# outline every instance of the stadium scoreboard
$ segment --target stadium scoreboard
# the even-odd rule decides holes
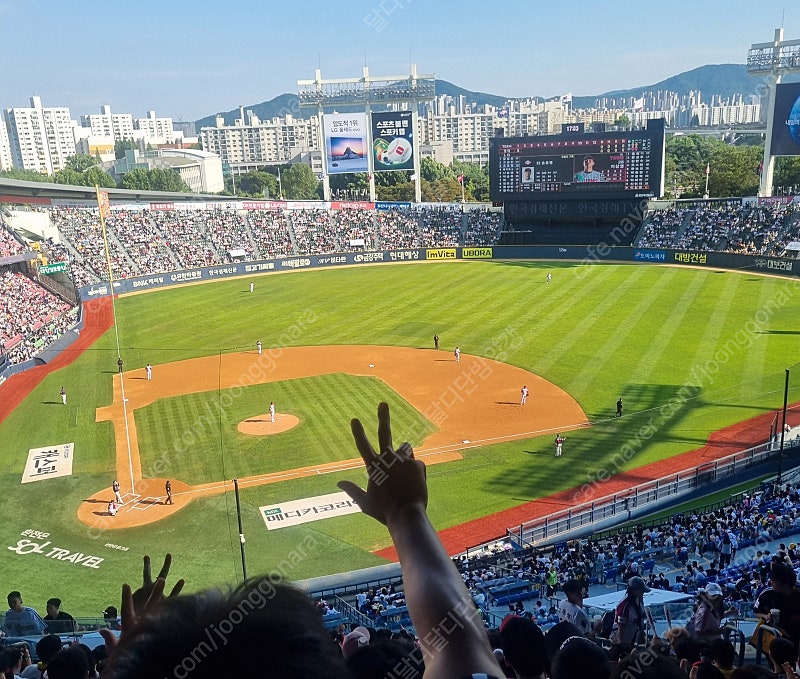
[[[490,197],[492,201],[535,201],[604,199],[615,200],[663,196],[664,158],[664,120],[649,121],[647,129],[642,130],[587,133],[569,131],[569,125],[562,134],[513,138],[499,137],[490,141]]]

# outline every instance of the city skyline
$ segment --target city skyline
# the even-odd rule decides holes
[[[0,108],[28,107],[31,95],[41,96],[44,105],[69,107],[72,118],[99,111],[105,103],[114,111],[144,117],[149,109],[178,121],[191,121],[242,105],[251,106],[296,89],[297,79],[313,79],[315,68],[321,68],[323,78],[358,78],[366,61],[372,75],[405,75],[413,62],[421,72],[469,89],[507,97],[556,96],[570,91],[576,97],[647,85],[709,63],[744,63],[751,43],[772,41],[774,29],[783,23],[786,39],[800,39],[800,12],[784,12],[785,4],[769,0],[757,6],[735,0],[718,16],[701,21],[695,4],[677,0],[667,10],[653,1],[614,12],[569,1],[545,8],[534,3],[500,8],[468,0],[422,4],[419,0],[358,0],[343,8],[332,3],[249,5],[236,0],[222,7],[203,0],[190,4],[143,1],[132,7],[87,0],[77,10],[62,3],[8,0],[0,5],[0,21],[6,30],[0,46],[0,59],[5,66]]]

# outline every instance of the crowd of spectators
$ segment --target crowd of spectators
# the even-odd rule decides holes
[[[293,254],[294,250],[290,229],[286,218],[281,211],[252,211],[248,213],[247,220],[255,242],[256,247],[261,258],[272,259],[283,257]]]
[[[4,346],[12,363],[19,363],[33,356],[76,323],[77,309],[39,285],[22,273],[6,270],[0,274],[0,345]]]
[[[0,258],[7,257],[25,252],[27,249],[22,242],[6,229],[1,220],[0,222]]]
[[[374,250],[375,235],[374,215],[373,211],[353,210],[328,211],[324,210],[304,210],[302,211],[287,211],[287,218],[295,237],[297,248],[296,254],[319,254],[348,252],[356,250]]]
[[[460,208],[451,206],[422,209],[418,211],[419,215],[422,247],[453,247],[461,244],[462,219],[463,213]]]
[[[464,246],[477,246],[490,245],[498,243],[500,239],[500,233],[504,224],[502,213],[485,209],[483,210],[471,210],[467,213],[468,217],[466,229],[464,233]]]
[[[159,210],[150,212],[149,216],[155,230],[163,235],[165,246],[172,250],[183,268],[189,268],[214,265],[223,262],[208,232],[207,221],[210,213],[202,211]]]
[[[150,274],[173,270],[180,267],[172,250],[166,246],[163,236],[156,232],[147,212],[139,211],[115,210],[106,221],[106,227],[109,232],[115,234],[122,247],[141,274]]]
[[[377,246],[381,249],[406,249],[416,247],[420,241],[419,224],[416,214],[407,210],[391,209],[376,212],[376,216],[378,236]]]
[[[742,205],[739,201],[700,202],[653,212],[645,222],[636,244],[640,247],[661,247],[690,250],[721,251],[739,254],[781,256],[786,244],[797,239],[800,234],[800,210],[793,204]]]

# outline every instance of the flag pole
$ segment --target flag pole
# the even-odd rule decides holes
[[[705,188],[704,197],[706,199],[708,199],[709,195],[708,190],[708,186],[710,171],[710,163],[707,163],[706,174]]]

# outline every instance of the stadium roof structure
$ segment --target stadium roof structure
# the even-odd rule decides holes
[[[96,189],[92,186],[75,186],[62,184],[19,180],[0,178],[0,203],[27,202],[23,200],[15,201],[14,198],[25,199],[64,199],[82,201],[96,201]],[[231,196],[223,196],[215,194],[205,194],[109,188],[104,188],[112,201],[133,202],[187,202],[192,201],[197,202],[220,201],[231,200]]]

